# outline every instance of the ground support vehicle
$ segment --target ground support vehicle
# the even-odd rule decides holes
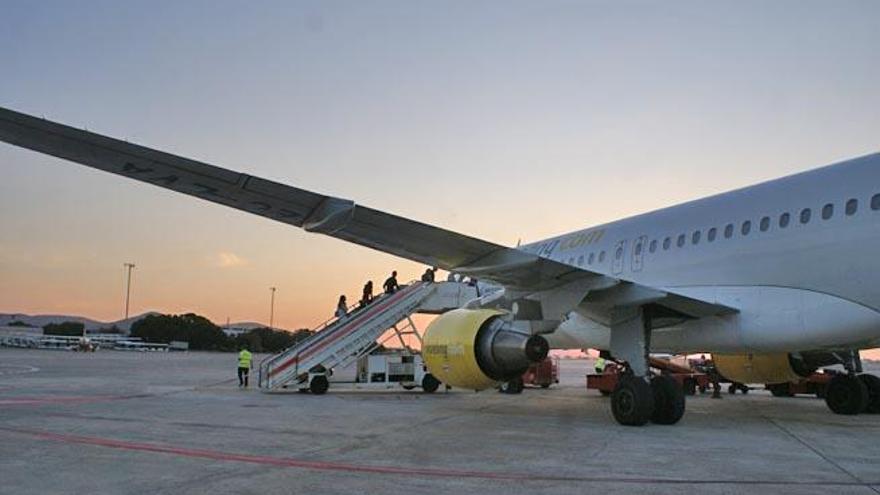
[[[427,372],[420,355],[406,350],[394,350],[371,353],[358,359],[356,380],[355,381],[357,388],[373,388],[388,389],[400,387],[406,390],[412,390],[420,386],[426,394],[436,391],[440,383]]]
[[[698,389],[702,393],[706,391],[712,382],[709,375],[691,369],[687,367],[675,364],[666,359],[650,357],[650,365],[656,374],[667,376],[675,380],[686,395],[694,395]],[[587,389],[594,389],[606,396],[611,395],[624,372],[624,367],[610,360],[602,373],[592,373],[587,375]]]
[[[838,371],[824,369],[813,373],[809,376],[795,382],[790,382],[775,384],[765,384],[766,389],[770,391],[773,396],[778,397],[792,397],[796,395],[814,395],[818,398],[825,398],[826,389],[831,380],[836,376],[844,374]]]
[[[550,387],[550,385],[559,383],[559,378],[558,374],[559,366],[558,358],[551,358],[549,356],[542,361],[531,365],[522,376],[517,379],[501,383],[499,387],[499,392],[515,394],[521,393],[526,385],[544,388]]]

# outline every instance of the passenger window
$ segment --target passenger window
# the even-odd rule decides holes
[[[847,216],[852,216],[857,212],[858,208],[858,200],[853,198],[847,201],[845,208],[845,212]]]
[[[729,224],[725,227],[724,236],[726,238],[731,238],[733,234],[734,228],[733,224]]]
[[[686,237],[685,234],[680,234],[678,238],[677,239],[677,245],[679,248],[683,247],[686,241]]]
[[[568,264],[574,264],[574,257],[570,257],[568,260]]]
[[[649,248],[650,253],[655,253],[657,249],[658,242],[656,239],[651,241]]]
[[[634,251],[636,256],[638,256],[642,254],[642,243],[637,243]]]
[[[671,244],[671,239],[670,237],[666,237],[663,242],[663,248],[664,250],[668,250],[670,248]]]
[[[701,236],[701,231],[698,230],[693,233],[692,238],[692,245],[693,243],[695,245],[699,243]]]
[[[828,220],[833,216],[834,208],[834,204],[830,203],[824,206],[822,210],[822,219],[824,220]]]
[[[809,222],[811,218],[811,209],[807,208],[806,208],[801,211],[800,216],[800,222],[801,224],[805,224]]]
[[[770,224],[770,218],[765,216],[761,219],[760,224],[760,229],[762,232],[766,232],[769,228]]]
[[[880,194],[875,194],[871,199],[871,209],[875,211],[880,210]]]
[[[622,247],[618,247],[616,250],[615,255],[615,259],[621,259],[623,255],[623,249]]]
[[[707,234],[707,239],[709,242],[713,242],[716,238],[717,234],[717,229],[713,227],[714,228],[710,228]]]
[[[604,262],[605,258],[605,252],[604,250],[600,252],[598,260],[600,263]]]
[[[595,253],[590,253],[588,257],[588,265],[592,265],[594,261],[595,257]]]
[[[577,264],[580,266],[582,266],[584,261],[584,256],[582,255],[580,255],[577,260]]]
[[[788,212],[782,213],[779,218],[779,224],[780,228],[785,228],[789,225],[790,221],[790,214]]]
[[[749,234],[750,232],[751,226],[751,222],[749,221],[744,221],[741,227],[741,232],[744,236]]]

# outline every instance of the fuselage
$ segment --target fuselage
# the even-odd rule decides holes
[[[870,347],[880,340],[880,264],[880,154],[875,154],[525,245],[521,249],[577,267],[658,288],[713,301],[739,309],[737,315],[697,320],[655,332],[655,348],[673,351],[793,351],[825,348]],[[575,311],[561,326],[552,343],[557,347],[606,347],[609,330]]]

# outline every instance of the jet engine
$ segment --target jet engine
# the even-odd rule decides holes
[[[549,351],[549,344],[543,337],[514,330],[509,322],[501,318],[502,312],[488,309],[473,310],[467,309],[457,309],[441,315],[430,324],[423,337],[422,356],[429,372],[442,382],[451,386],[477,390],[489,388],[500,382],[510,380],[523,374],[531,363],[542,361]]]
[[[808,376],[820,367],[838,363],[839,359],[833,353],[823,352],[814,353],[784,353],[762,354],[739,354],[733,355],[713,354],[712,358],[720,374],[730,380],[741,383],[761,383],[770,384],[792,382]]]

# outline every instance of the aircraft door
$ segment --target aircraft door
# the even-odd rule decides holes
[[[626,247],[627,241],[623,240],[618,242],[612,255],[613,257],[612,270],[613,274],[620,274],[623,270]]]
[[[644,251],[647,246],[647,236],[641,236],[634,241],[631,263],[631,268],[633,272],[641,271],[643,264]]]

